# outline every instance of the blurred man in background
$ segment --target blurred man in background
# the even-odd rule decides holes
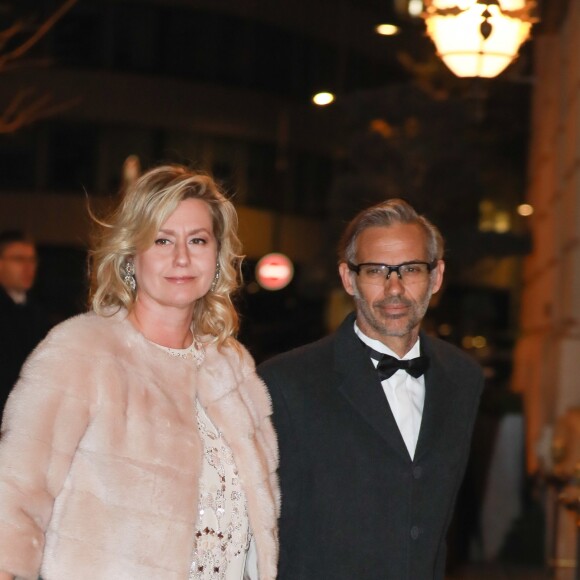
[[[9,393],[17,379],[23,362],[48,331],[49,327],[48,318],[42,309],[27,295],[35,281],[37,266],[37,255],[34,243],[20,231],[7,231],[0,233],[0,414]]]

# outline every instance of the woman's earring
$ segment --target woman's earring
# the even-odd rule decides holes
[[[134,292],[136,288],[136,281],[134,276],[135,272],[135,268],[133,262],[128,260],[123,268],[124,274],[123,282]]]
[[[212,292],[214,292],[217,286],[218,281],[220,276],[220,266],[219,262],[217,262],[216,267],[216,269],[213,281],[210,290]]]

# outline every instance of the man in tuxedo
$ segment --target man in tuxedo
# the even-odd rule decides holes
[[[392,199],[363,211],[348,226],[339,245],[339,273],[346,292],[354,298],[356,312],[348,316],[333,335],[266,361],[257,369],[271,392],[280,450],[281,511],[279,580],[443,580],[446,554],[445,538],[466,465],[474,421],[484,379],[478,365],[457,347],[419,331],[432,294],[440,289],[444,274],[443,241],[438,229],[403,200]]]
[[[19,231],[0,232],[0,415],[10,391],[17,379],[24,360],[50,329],[48,319],[43,310],[29,298],[28,292],[34,284],[37,266],[37,256],[34,243]]]

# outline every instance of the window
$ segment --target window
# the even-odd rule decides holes
[[[23,129],[13,134],[4,135],[0,135],[0,159],[2,159],[2,169],[0,172],[0,189],[5,190],[20,190],[33,188],[35,184],[36,154],[37,132],[33,129]]]
[[[97,143],[98,133],[96,127],[89,125],[81,125],[64,124],[60,125],[52,125],[49,134],[48,159],[48,170],[47,187],[54,190],[82,194],[85,188],[93,191],[95,187]]]

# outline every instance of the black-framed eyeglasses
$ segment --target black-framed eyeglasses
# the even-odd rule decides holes
[[[399,280],[406,284],[410,284],[423,282],[427,280],[431,271],[434,269],[437,264],[438,260],[436,259],[431,262],[419,261],[412,261],[406,262],[396,265],[391,265],[380,263],[368,263],[354,264],[351,262],[347,262],[348,268],[359,276],[361,282],[378,285],[383,285],[385,280],[389,280],[392,272],[396,272]]]

